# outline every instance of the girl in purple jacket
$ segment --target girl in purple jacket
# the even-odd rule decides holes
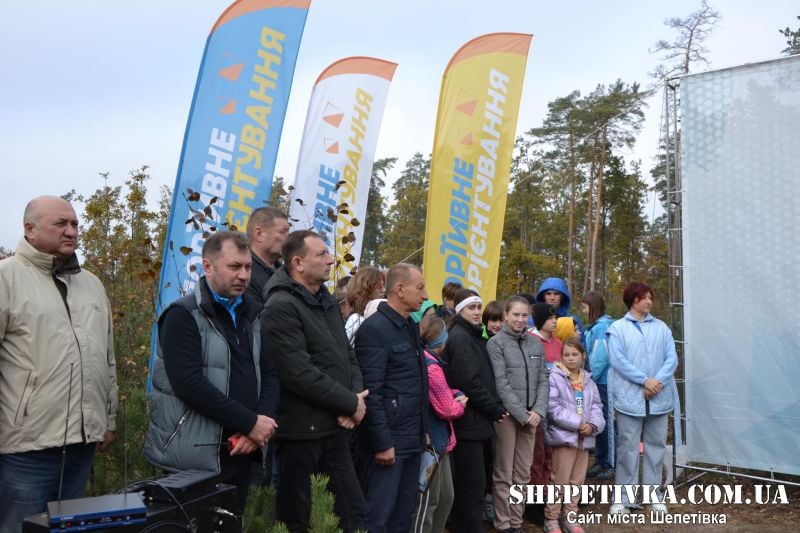
[[[603,407],[598,390],[589,373],[583,369],[586,357],[585,349],[579,340],[572,338],[564,341],[560,361],[556,362],[551,370],[545,442],[553,448],[551,484],[560,487],[568,485],[580,486],[584,483],[588,460],[588,450],[594,448],[596,435],[604,430]],[[559,533],[563,531],[570,533],[583,533],[583,528],[576,523],[577,501],[565,498],[563,503],[548,504],[545,509],[545,519],[544,529],[546,533]],[[559,525],[562,508],[565,516]]]

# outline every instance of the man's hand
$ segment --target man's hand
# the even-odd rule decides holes
[[[96,448],[98,452],[105,452],[111,445],[116,439],[116,433],[113,431],[106,431],[102,442],[98,442]]]
[[[395,451],[394,447],[390,447],[392,448],[374,454],[374,458],[377,464],[383,466],[390,466],[395,464]]]
[[[259,447],[264,446],[269,439],[271,438],[278,426],[275,420],[265,415],[258,414],[257,417],[257,421],[255,425],[248,434],[247,437]]]
[[[368,396],[369,392],[368,390],[365,390],[356,394],[357,398],[357,407],[355,412],[352,417],[356,424],[360,424],[365,415],[366,411],[366,405],[364,399]]]
[[[533,411],[529,411],[529,416],[526,425],[533,427],[536,427],[541,421],[541,417],[537,412]]]
[[[337,416],[337,421],[340,426],[346,429],[352,429],[356,427],[356,423],[353,417],[349,417],[342,415]]]
[[[230,451],[230,456],[241,455],[247,455],[257,450],[260,446],[250,438],[240,433],[237,433],[232,436],[238,439],[235,446]]]

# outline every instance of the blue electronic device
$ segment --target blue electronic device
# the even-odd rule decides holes
[[[81,499],[54,501],[48,502],[48,521],[51,532],[76,532],[147,523],[147,510],[140,493],[121,493]]]

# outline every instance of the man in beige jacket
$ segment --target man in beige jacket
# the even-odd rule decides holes
[[[20,240],[14,256],[0,261],[0,532],[19,531],[24,517],[44,511],[48,500],[82,498],[89,475],[95,449],[103,452],[115,439],[115,419],[118,396],[112,337],[111,309],[103,286],[94,275],[80,268],[76,254],[78,223],[74,208],[66,201],[57,197],[39,197],[29,203],[24,212],[24,238]]]

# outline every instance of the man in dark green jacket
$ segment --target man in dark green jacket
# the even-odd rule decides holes
[[[277,499],[277,516],[292,532],[308,530],[310,506],[310,474],[320,472],[330,475],[335,498],[335,509],[344,531],[356,531],[363,526],[364,500],[351,459],[345,428],[353,428],[363,419],[366,409],[362,378],[355,355],[347,339],[338,304],[324,285],[329,278],[333,259],[321,237],[312,231],[303,230],[290,233],[283,248],[284,266],[278,269],[267,284],[265,310],[261,319],[268,357],[277,368],[280,384],[280,395],[277,414],[279,427],[275,437],[278,441],[279,483]]]

